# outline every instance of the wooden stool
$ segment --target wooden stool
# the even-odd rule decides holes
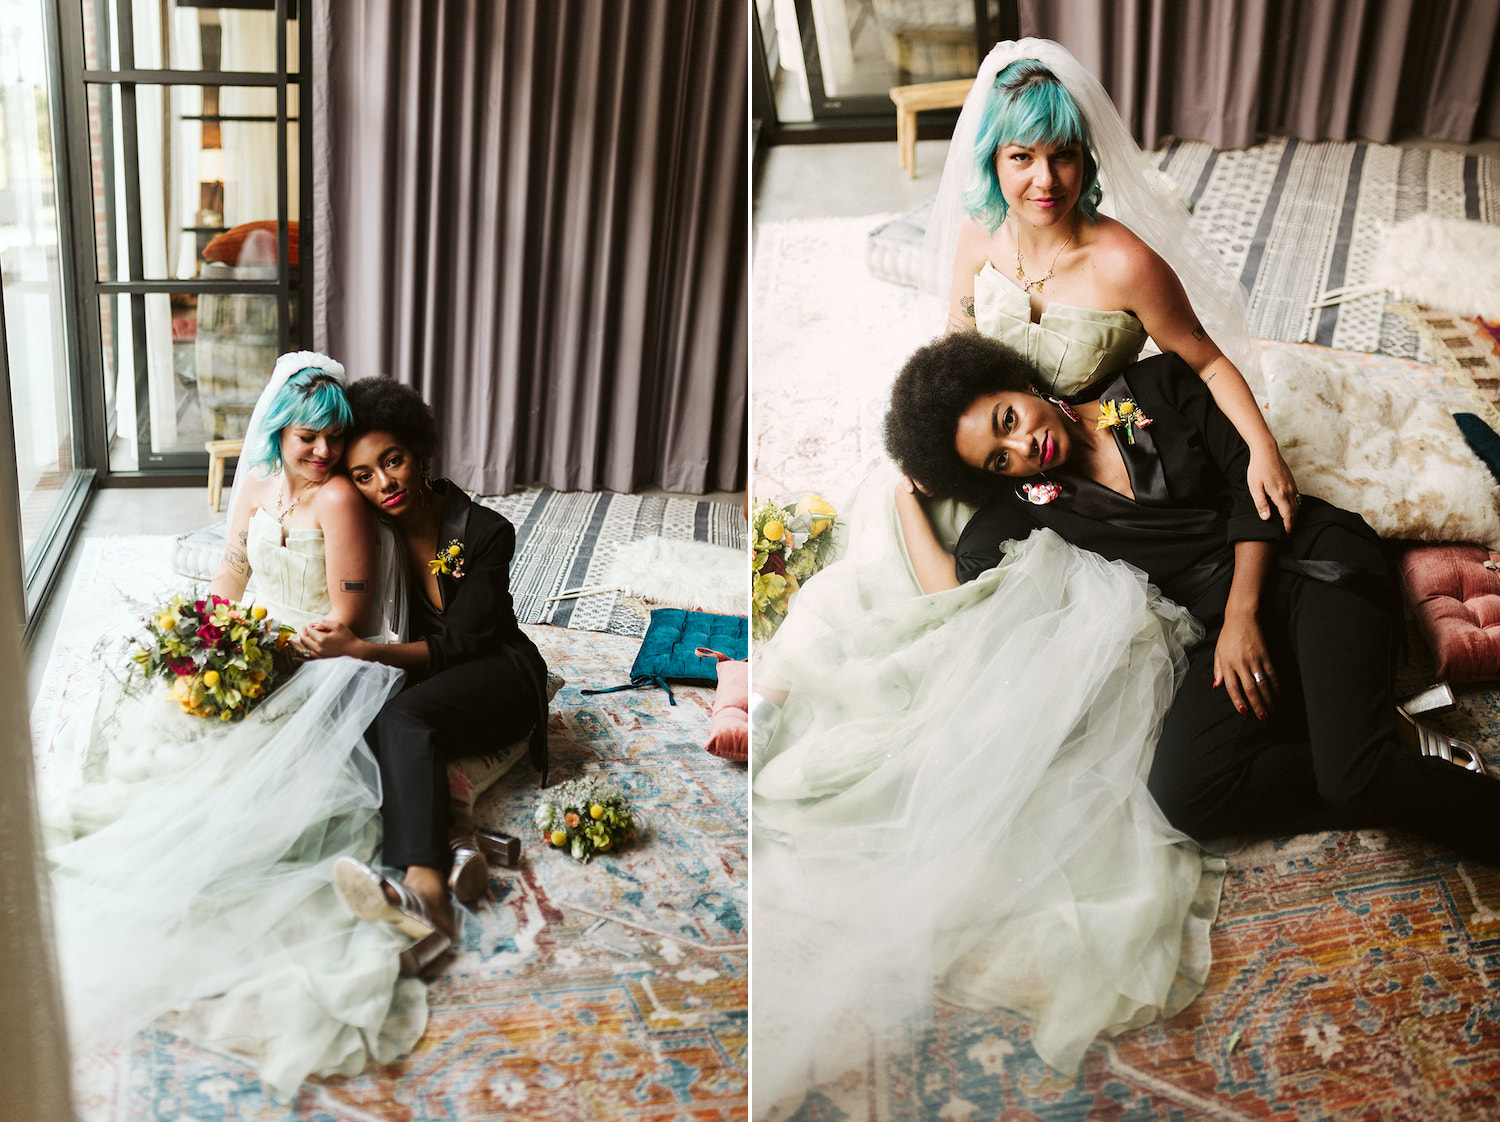
[[[950,81],[918,84],[892,87],[888,94],[897,107],[897,136],[899,163],[907,172],[909,178],[915,178],[917,127],[916,113],[925,110],[960,107],[974,84],[971,78]]]
[[[228,459],[239,455],[243,449],[243,440],[210,440],[205,443],[205,448],[210,456],[208,483],[208,504],[215,513],[220,510],[223,481]]]

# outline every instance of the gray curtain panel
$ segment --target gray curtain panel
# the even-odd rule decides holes
[[[315,344],[344,361],[353,377],[387,374],[418,388],[437,411],[446,444],[437,468],[466,487],[494,494],[539,481],[560,489],[629,491],[653,484],[675,491],[743,490],[747,474],[747,9],[744,0],[360,0],[316,0],[315,5]]]
[[[1414,136],[1465,143],[1500,134],[1500,5],[1491,0],[1135,0],[1019,0],[1021,33],[1058,40],[1101,79],[1139,143],[1149,151],[1168,137],[1202,140],[1224,149],[1253,145],[1259,133],[1288,133],[1309,140],[1362,138],[1384,142]]]

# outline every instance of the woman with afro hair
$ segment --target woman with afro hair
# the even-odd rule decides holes
[[[383,864],[406,869],[400,884],[352,858],[335,864],[335,882],[346,903],[362,919],[391,922],[418,941],[409,964],[420,970],[448,948],[455,933],[449,888],[463,901],[479,896],[488,880],[482,856],[462,840],[450,844],[446,763],[529,737],[531,761],[546,775],[546,664],[517,622],[509,585],[509,567],[515,548],[515,528],[501,515],[474,502],[453,481],[429,478],[428,467],[440,444],[433,412],[414,389],[385,377],[355,381],[348,391],[354,419],[346,434],[346,466],[357,489],[394,527],[407,578],[409,624],[405,643],[369,644],[344,626],[317,624],[303,630],[302,642],[318,657],[346,655],[396,666],[408,672],[406,687],[387,702],[366,734],[379,763],[383,796]]]

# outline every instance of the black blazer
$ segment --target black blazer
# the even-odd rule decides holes
[[[434,608],[416,581],[412,601],[410,638],[426,640],[429,656],[422,680],[440,675],[446,668],[480,658],[495,657],[497,673],[518,673],[532,685],[538,708],[538,720],[532,734],[531,759],[546,777],[547,667],[536,647],[519,627],[510,588],[509,566],[517,544],[514,528],[502,515],[472,501],[460,487],[442,478],[430,484],[444,503],[438,536],[440,550],[456,539],[463,546],[462,575],[437,574],[442,609]]]
[[[1290,539],[1275,511],[1269,520],[1260,519],[1246,485],[1249,449],[1194,371],[1174,353],[1138,361],[1104,386],[1098,397],[1106,401],[1132,398],[1152,423],[1129,441],[1121,429],[1113,430],[1136,498],[1132,499],[1090,480],[1059,471],[1049,477],[1063,486],[1061,497],[1047,505],[1033,505],[1010,491],[977,512],[962,532],[956,550],[959,580],[968,581],[999,562],[1009,541],[1025,539],[1036,527],[1050,527],[1066,540],[1112,560],[1124,560],[1143,570],[1162,592],[1184,606],[1211,629],[1221,621],[1233,575],[1234,543],[1245,539],[1279,542],[1282,568],[1357,588],[1373,575],[1298,563],[1311,555],[1320,529],[1336,522],[1374,540],[1375,535],[1359,516],[1306,496]]]

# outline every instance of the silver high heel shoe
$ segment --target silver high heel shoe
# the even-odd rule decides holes
[[[449,842],[453,852],[453,862],[448,881],[449,886],[456,898],[462,903],[469,904],[483,896],[488,889],[489,868],[485,853],[477,846],[473,837],[468,835],[460,835]]]
[[[1479,752],[1474,746],[1450,736],[1419,721],[1403,706],[1398,706],[1398,713],[1413,726],[1417,733],[1421,755],[1436,757],[1477,773],[1484,774],[1485,770]]]
[[[416,976],[433,964],[451,945],[451,939],[439,930],[424,900],[404,884],[390,880],[376,870],[352,857],[337,858],[333,867],[333,877],[336,890],[349,910],[360,920],[390,923],[415,942],[400,953],[400,969],[403,976]],[[393,903],[387,894],[387,890],[398,899]]]

